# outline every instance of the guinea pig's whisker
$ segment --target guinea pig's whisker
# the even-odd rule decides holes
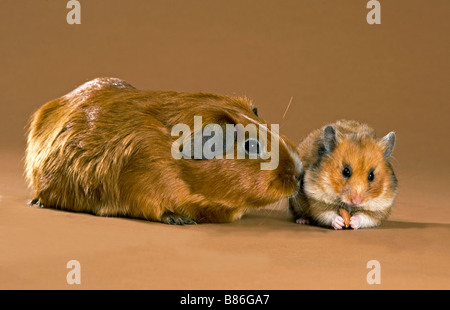
[[[293,99],[293,96],[291,96],[290,100],[286,108],[282,117],[282,120],[280,121],[283,121],[291,104]]]
[[[280,122],[280,129],[283,125],[283,122],[286,116],[292,102],[293,98],[293,97],[292,95],[287,106],[283,114],[282,118]]]

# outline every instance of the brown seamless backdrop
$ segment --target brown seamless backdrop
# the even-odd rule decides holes
[[[0,4],[0,146],[0,228],[2,232],[0,262],[0,288],[72,288],[65,283],[65,262],[79,258],[83,268],[83,288],[367,288],[365,263],[370,259],[380,259],[383,270],[383,288],[450,288],[448,267],[450,214],[448,189],[450,169],[449,123],[450,71],[450,2],[446,0],[415,0],[381,1],[381,25],[367,25],[365,1],[210,1],[121,1],[115,0],[81,1],[81,25],[67,25],[65,1],[2,0]],[[394,129],[398,137],[393,163],[399,179],[400,191],[390,221],[379,229],[357,232],[336,232],[291,224],[282,204],[274,211],[264,210],[233,224],[178,227],[120,219],[110,219],[23,207],[26,200],[31,198],[23,177],[22,159],[28,118],[40,105],[64,94],[86,81],[99,76],[120,77],[140,89],[158,90],[199,91],[250,96],[268,123],[280,123],[281,131],[297,143],[311,130],[340,118],[356,119],[371,124],[381,136]],[[188,273],[190,280],[176,280],[164,274]],[[341,241],[355,245],[351,249],[343,250]],[[283,114],[292,97],[292,103],[284,119]],[[329,267],[332,261],[341,268]],[[149,236],[167,236],[159,240]]]

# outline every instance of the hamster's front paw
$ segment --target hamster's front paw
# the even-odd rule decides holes
[[[174,225],[184,225],[197,224],[195,221],[185,216],[180,215],[169,211],[167,211],[162,215],[161,220],[162,222],[167,224]]]
[[[360,228],[361,226],[361,216],[359,215],[355,215],[350,218],[350,227],[351,227],[355,230]]]
[[[310,222],[308,218],[304,217],[300,217],[296,219],[295,222],[295,223],[300,224],[310,224]]]
[[[333,220],[331,226],[336,230],[338,230],[343,229],[343,228],[345,224],[344,220],[341,216],[337,215],[336,216]]]

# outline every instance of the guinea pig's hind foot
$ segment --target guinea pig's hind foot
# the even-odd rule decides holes
[[[174,213],[170,211],[166,211],[162,216],[161,218],[161,222],[172,225],[186,225],[197,224],[195,221],[185,216]]]
[[[44,206],[40,200],[39,198],[35,198],[29,202],[28,205],[31,206],[35,205],[40,208],[43,208]]]

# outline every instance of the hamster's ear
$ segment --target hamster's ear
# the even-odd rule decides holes
[[[384,156],[386,159],[389,158],[394,148],[396,135],[394,135],[396,134],[392,131],[382,138],[380,139],[380,143],[382,147],[384,150]]]
[[[325,149],[328,152],[326,153],[331,153],[335,149],[337,142],[337,131],[334,126],[328,125],[330,126],[325,127],[323,134],[323,141]]]

